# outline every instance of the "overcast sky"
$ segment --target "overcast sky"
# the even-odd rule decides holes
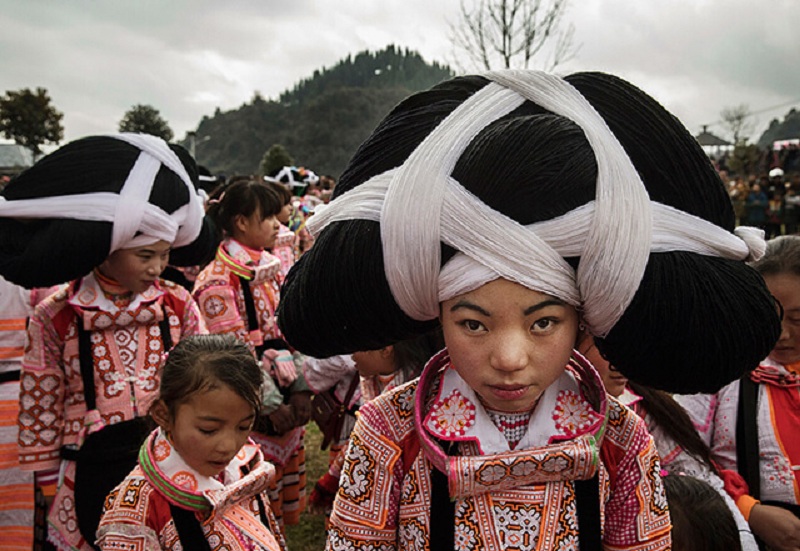
[[[56,108],[63,112],[66,141],[86,135],[116,131],[124,112],[136,104],[150,104],[159,110],[179,139],[218,107],[227,111],[251,100],[255,91],[272,99],[318,68],[331,66],[350,53],[381,49],[391,43],[417,51],[427,60],[452,64],[457,59],[449,40],[449,23],[457,21],[459,0],[0,0],[0,91],[46,87]],[[682,120],[694,135],[707,123],[713,132],[728,138],[718,119],[722,108],[746,103],[755,114],[753,139],[757,138],[772,118],[782,119],[791,106],[800,107],[800,0],[572,0],[567,20],[574,25],[578,56],[557,71],[600,70],[618,74],[650,93]]]

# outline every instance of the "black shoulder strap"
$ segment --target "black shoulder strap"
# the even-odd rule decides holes
[[[745,480],[749,488],[749,494],[756,499],[760,497],[759,453],[757,419],[757,409],[758,385],[746,374],[740,380],[738,406],[736,424],[736,439],[737,469],[739,473]]]
[[[255,331],[259,329],[258,319],[252,294],[249,282],[250,280],[238,275],[243,294],[247,320],[247,327],[250,332]],[[263,345],[256,347],[256,356],[259,360],[266,349],[267,348]]]
[[[602,547],[601,534],[600,495],[598,474],[595,474],[591,479],[574,481],[574,486],[576,494],[576,504],[579,532],[579,547],[581,551],[601,551]]]
[[[173,504],[170,504],[170,509],[175,527],[179,537],[182,548],[187,550],[208,551],[212,550],[202,530],[201,525],[195,514],[189,510],[181,508]]]
[[[94,377],[94,364],[92,356],[91,336],[91,332],[86,330],[83,325],[83,320],[81,315],[77,315],[77,329],[79,349],[79,363],[84,389],[84,397],[88,411],[96,409],[96,393]],[[162,306],[164,314],[163,318],[159,323],[159,327],[164,351],[171,350],[173,343],[170,331],[169,322],[169,314]]]
[[[450,499],[448,481],[444,473],[433,467],[431,473],[430,531],[430,550],[449,551],[454,550],[455,542],[455,503]]]

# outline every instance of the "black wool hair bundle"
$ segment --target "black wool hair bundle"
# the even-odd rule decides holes
[[[595,338],[601,352],[626,375],[639,383],[669,391],[712,392],[755,367],[770,351],[780,331],[779,318],[761,277],[743,262],[679,250],[650,253],[641,280],[628,306],[604,338]],[[278,313],[279,324],[289,343],[316,358],[377,348],[428,331],[438,320],[414,320],[403,312],[393,295],[387,279],[380,221],[351,219],[330,222],[287,276]],[[475,133],[454,164],[449,177],[487,206],[522,225],[557,219],[595,202],[599,170],[597,156],[582,126],[527,99]],[[619,142],[643,184],[650,201],[702,219],[730,234],[734,219],[731,203],[710,161],[679,121],[648,95],[619,78],[600,73],[579,73],[565,78],[598,113]],[[485,77],[459,77],[411,97],[397,106],[357,151],[336,188],[334,202],[367,181],[400,166],[449,115],[491,82]],[[456,253],[455,249],[441,242],[442,266]],[[540,251],[520,243],[519,256],[540,255]],[[564,257],[580,274],[582,255]],[[408,212],[407,224],[416,224],[415,212]],[[625,216],[637,217],[641,214],[630,210]],[[415,177],[426,178],[425,169]],[[419,204],[429,199],[422,193]]]
[[[15,218],[14,201],[101,194],[119,194],[142,151],[131,143],[109,136],[92,136],[73,141],[46,156],[14,179],[1,193],[8,211],[0,219],[0,273],[9,280],[25,287],[42,287],[61,283],[85,276],[110,255],[114,222],[107,220],[93,220],[91,203],[87,203],[81,216],[55,214],[48,218]],[[154,177],[147,202],[172,215],[191,201],[193,192],[179,176],[162,164]],[[171,264],[179,266],[198,264],[212,255],[217,243],[213,226],[204,218],[199,233],[189,244],[171,250]],[[197,169],[191,156],[178,145],[169,145],[195,187],[197,183]],[[124,207],[126,199],[119,199]]]

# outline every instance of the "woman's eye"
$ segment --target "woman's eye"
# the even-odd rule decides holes
[[[200,428],[197,430],[203,434],[207,435],[211,435],[217,430],[215,429],[206,429]]]
[[[482,323],[476,320],[468,319],[461,322],[461,323],[468,331],[475,332],[482,330],[484,327]]]
[[[553,325],[554,322],[555,321],[549,318],[545,318],[535,321],[532,327],[532,331],[536,331],[538,332],[545,331]]]

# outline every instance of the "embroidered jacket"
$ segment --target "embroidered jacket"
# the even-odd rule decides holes
[[[213,551],[285,551],[285,544],[271,510],[266,492],[275,472],[274,467],[264,460],[257,446],[249,442],[244,446],[219,477],[213,478],[202,476],[184,462],[165,437],[161,429],[157,429],[140,449],[139,464],[108,497],[106,508],[98,529],[98,544],[102,550],[183,550],[170,510],[170,503],[194,512]],[[260,519],[260,508],[269,524],[265,526]],[[261,495],[261,505],[256,498]]]
[[[760,485],[761,499],[800,504],[800,486],[797,481],[800,474],[800,441],[798,427],[800,423],[800,378],[781,365],[767,359],[750,375],[758,384],[756,419],[758,431]],[[740,384],[738,380],[731,383],[713,395],[688,395],[675,397],[688,412],[701,436],[711,448],[713,458],[722,468],[737,471],[737,450],[736,425]],[[754,502],[745,492],[737,492],[733,496],[746,518]]]
[[[19,419],[19,456],[22,469],[52,472],[61,466],[60,451],[63,446],[79,446],[86,435],[108,425],[145,415],[158,392],[159,372],[163,349],[158,322],[168,316],[173,344],[186,336],[206,332],[196,305],[183,287],[162,280],[138,295],[125,307],[119,307],[105,295],[93,273],[43,300],[36,308],[29,324],[28,344],[22,365]],[[88,549],[77,528],[73,503],[74,462],[67,461],[62,469],[63,473],[49,517],[51,539],[61,549]],[[80,369],[77,328],[79,322],[90,332],[94,365],[97,409],[89,412],[85,403]]]
[[[285,278],[292,265],[296,262],[299,248],[299,239],[297,235],[285,225],[281,224],[279,230],[275,243],[272,249],[272,254],[279,259],[281,264],[280,269],[281,277]]]
[[[276,323],[275,314],[280,296],[280,286],[282,279],[279,259],[262,250],[259,261],[254,262],[243,246],[233,239],[228,239],[219,246],[215,260],[203,269],[196,281],[193,294],[210,333],[233,333],[255,353],[257,347],[272,339],[281,339],[282,335]],[[268,459],[282,465],[302,446],[303,428],[297,427],[288,433],[278,437],[266,437],[258,434],[254,435]],[[270,376],[262,393],[262,404],[265,414],[274,411],[284,398],[276,382]],[[252,295],[257,321],[258,329],[249,330],[246,304],[242,283],[244,279]],[[295,357],[297,379],[287,388],[288,393],[308,391],[308,387],[302,374],[302,358]]]
[[[600,477],[602,540],[606,549],[661,550],[670,548],[670,524],[657,453],[642,420],[616,401],[607,398],[595,370],[575,360],[558,380],[544,392],[521,442],[513,451],[481,405],[474,392],[452,368],[446,349],[430,361],[419,379],[398,387],[363,406],[353,434],[330,521],[327,549],[428,549],[430,544],[431,471],[435,468],[447,474],[450,497],[455,500],[455,549],[492,550],[577,549],[578,527],[573,481]],[[442,444],[459,451],[456,455],[445,453]]]

